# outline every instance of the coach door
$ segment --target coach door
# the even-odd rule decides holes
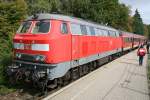
[[[79,38],[81,35],[80,25],[78,24],[76,24],[72,23],[71,25],[72,39],[72,60],[78,60],[79,59],[80,49],[80,42]]]

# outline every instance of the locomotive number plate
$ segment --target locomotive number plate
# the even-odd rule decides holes
[[[24,49],[27,50],[31,50],[31,44],[24,44]]]

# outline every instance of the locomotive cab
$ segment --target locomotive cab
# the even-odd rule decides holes
[[[15,59],[24,61],[35,62],[39,62],[44,63],[46,61],[47,57],[46,55],[49,51],[49,35],[48,35],[50,31],[50,20],[43,20],[41,21],[29,21],[23,22],[19,29],[18,30],[13,40],[14,44],[15,58]]]
[[[12,75],[15,79],[17,76],[15,75],[19,75],[21,79],[24,78],[23,80],[26,80],[36,82],[39,88],[42,85],[46,83],[45,81],[51,80],[53,81],[55,77],[60,77],[64,75],[64,73],[60,73],[57,75],[52,73],[56,73],[56,68],[58,72],[61,66],[65,66],[61,64],[61,62],[65,62],[71,59],[71,47],[69,47],[71,39],[71,35],[69,34],[70,30],[68,28],[68,23],[60,20],[58,20],[51,18],[45,18],[44,14],[39,14],[39,16],[36,16],[36,18],[32,16],[30,17],[21,24],[13,40],[14,48],[14,62],[12,66],[9,66],[8,73],[12,78]],[[68,52],[67,53],[67,54],[64,53]]]

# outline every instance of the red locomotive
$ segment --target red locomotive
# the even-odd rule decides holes
[[[66,81],[70,80],[71,78],[76,79],[76,78],[86,74],[94,69],[99,65],[105,63],[113,57],[118,55],[127,50],[130,50],[137,47],[140,43],[144,43],[145,39],[144,37],[130,33],[125,32],[121,32],[113,28],[106,26],[101,25],[91,22],[76,18],[68,16],[61,15],[55,14],[37,14],[30,17],[23,22],[17,32],[13,40],[14,44],[14,54],[15,52],[14,62],[13,66],[10,66],[8,71],[10,76],[14,78],[18,78],[17,75],[20,75],[21,79],[31,81],[44,89],[47,87],[51,87],[51,88],[55,87],[60,84],[62,84]]]

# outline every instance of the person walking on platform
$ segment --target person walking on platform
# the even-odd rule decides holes
[[[137,54],[139,57],[139,65],[142,65],[143,63],[143,59],[146,53],[146,51],[144,47],[142,46],[144,45],[141,45],[138,50],[137,53]]]
[[[149,54],[149,50],[150,42],[147,42],[146,48],[147,50],[148,55]]]

